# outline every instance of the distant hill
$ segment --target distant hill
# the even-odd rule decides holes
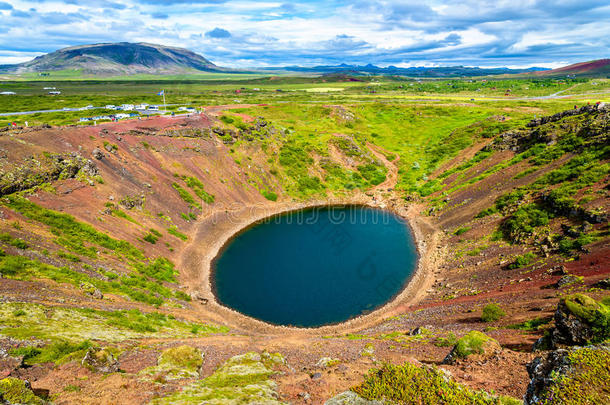
[[[7,65],[0,67],[0,70],[8,73],[49,72],[64,70],[81,70],[85,74],[115,75],[132,74],[170,74],[187,73],[196,71],[215,72],[227,71],[217,66],[205,58],[187,49],[144,43],[122,43],[105,43],[70,47],[61,49],[51,53],[37,57],[31,61],[15,65]]]
[[[415,77],[464,77],[522,73],[542,71],[549,69],[535,67],[524,69],[496,68],[485,68],[460,66],[442,67],[416,67],[402,68],[394,66],[380,67],[370,64],[362,66],[356,65],[341,64],[337,65],[306,67],[293,66],[283,67],[275,67],[265,68],[265,70],[272,71],[285,71],[311,73],[326,74],[340,73],[352,75],[393,75]]]
[[[610,59],[601,59],[597,60],[573,64],[568,66],[542,72],[535,72],[534,75],[539,76],[563,76],[572,75],[582,77],[610,77]]]

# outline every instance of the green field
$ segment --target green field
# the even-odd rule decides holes
[[[69,76],[66,71],[66,80],[36,80],[0,81],[0,91],[11,91],[17,94],[0,96],[0,113],[83,107],[89,105],[96,106],[145,103],[160,104],[164,101],[156,93],[165,89],[167,104],[198,106],[242,103],[246,104],[303,103],[313,104],[390,103],[402,105],[445,103],[474,103],[481,108],[509,108],[514,105],[546,108],[553,103],[564,103],[563,97],[571,97],[565,100],[566,105],[587,102],[607,101],[610,97],[610,79],[481,79],[419,80],[391,77],[356,77],[354,81],[346,81],[344,77],[302,77],[282,76],[262,77],[258,75],[213,73],[181,77],[135,76],[97,80],[84,79],[68,80]],[[41,113],[25,116],[0,116],[0,125],[4,126],[12,122],[22,125],[26,120],[31,126],[46,123],[53,125],[74,124],[81,117],[101,114],[100,109],[93,112],[69,112]],[[45,87],[54,87],[61,91],[61,95],[51,96]]]

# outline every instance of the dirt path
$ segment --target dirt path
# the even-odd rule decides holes
[[[367,146],[373,155],[380,160],[388,170],[385,181],[376,186],[371,189],[374,193],[391,191],[396,185],[398,181],[398,170],[397,163],[400,159],[400,156],[396,155],[397,156],[394,161],[391,161],[386,158],[386,154],[390,152],[385,151],[387,153],[380,152],[382,148],[367,141]]]

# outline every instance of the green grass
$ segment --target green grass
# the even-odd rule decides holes
[[[526,331],[537,331],[546,325],[548,325],[552,320],[552,318],[548,317],[545,318],[539,317],[533,319],[524,321],[520,323],[514,324],[507,326],[511,329],[514,329]]]
[[[167,228],[167,232],[172,235],[184,241],[188,240],[188,236],[182,233],[174,226]]]
[[[0,335],[22,339],[34,338],[68,342],[72,345],[79,344],[87,340],[100,340],[108,342],[124,341],[126,339],[155,338],[191,338],[195,336],[201,337],[219,333],[227,333],[229,329],[219,325],[183,321],[168,315],[156,312],[142,312],[136,309],[132,310],[104,311],[87,308],[51,307],[30,303],[0,303],[0,324],[4,325],[0,331]],[[27,313],[18,317],[13,314],[19,309]],[[198,332],[194,335],[192,331],[196,324]]]
[[[191,188],[196,195],[204,202],[208,204],[213,203],[215,199],[214,195],[209,194],[205,191],[203,183],[198,179],[194,177],[190,176],[182,176],[182,178],[189,188]],[[180,189],[179,192],[180,194]],[[182,198],[182,193],[181,196]]]
[[[175,183],[172,183],[172,187],[177,191],[181,199],[188,204],[190,208],[194,208],[201,209],[201,205],[195,201],[194,197],[185,189],[177,183],[173,182]]]
[[[58,283],[66,283],[78,287],[84,282],[94,286],[104,293],[112,293],[127,297],[132,300],[156,306],[162,305],[166,299],[173,297],[177,293],[157,282],[150,281],[149,277],[159,280],[174,281],[175,271],[172,265],[164,259],[159,259],[147,265],[140,265],[139,270],[143,275],[132,274],[107,281],[89,276],[85,273],[74,270],[68,267],[58,267],[21,256],[5,255],[0,258],[0,273],[3,277],[21,280],[31,280],[37,278],[52,280]],[[72,258],[68,258],[72,262],[76,262]]]
[[[98,231],[90,225],[80,222],[70,215],[50,210],[37,205],[20,196],[14,195],[9,195],[1,202],[11,209],[20,213],[28,218],[39,222],[48,226],[51,232],[62,239],[64,246],[69,248],[75,253],[81,253],[86,252],[90,255],[94,253],[97,249],[92,246],[86,246],[85,241],[89,244],[96,245],[113,252],[132,261],[140,261],[144,259],[143,253],[128,242],[112,238],[106,234]]]
[[[58,341],[42,347],[25,346],[10,350],[10,354],[14,356],[23,356],[23,362],[27,365],[32,365],[40,363],[50,363],[61,364],[67,360],[73,359],[75,353],[84,355],[86,350],[92,346],[91,342],[87,340],[80,342]]]

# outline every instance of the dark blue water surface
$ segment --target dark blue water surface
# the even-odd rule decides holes
[[[326,207],[294,212],[274,217],[250,227],[230,241],[214,263],[213,284],[219,302],[244,314],[273,324],[312,327],[341,322],[366,313],[384,304],[400,292],[416,267],[417,253],[411,232],[404,220],[388,212],[367,207],[351,206],[347,207]]]

